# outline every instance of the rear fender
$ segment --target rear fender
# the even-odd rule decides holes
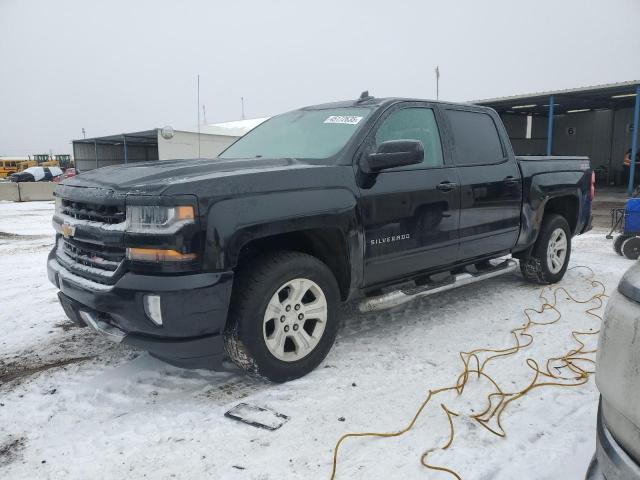
[[[517,244],[514,250],[519,252],[520,256],[532,247],[537,239],[548,204],[552,199],[561,198],[577,202],[576,218],[567,218],[568,223],[573,226],[572,234],[576,234],[583,230],[590,214],[590,203],[587,196],[588,190],[580,188],[580,183],[584,176],[584,172],[578,172],[568,171],[534,175],[527,186],[525,182],[525,190],[529,193],[524,198],[521,215],[521,229]]]

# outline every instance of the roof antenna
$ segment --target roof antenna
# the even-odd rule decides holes
[[[362,92],[357,102],[355,103],[360,103],[373,99],[374,97],[369,95],[369,94],[368,90]]]

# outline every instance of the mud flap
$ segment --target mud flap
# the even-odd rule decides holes
[[[253,426],[273,431],[279,428],[290,419],[287,416],[268,409],[244,403],[240,403],[228,411],[224,415],[227,417],[247,424]]]

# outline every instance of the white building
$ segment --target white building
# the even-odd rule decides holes
[[[176,130],[170,127],[156,128],[150,130],[83,139],[73,141],[73,149],[76,168],[81,172],[109,165],[124,164],[154,160],[182,159],[197,158],[216,158],[219,153],[244,134],[268,118],[259,118],[206,125],[202,125],[199,133],[197,128]]]

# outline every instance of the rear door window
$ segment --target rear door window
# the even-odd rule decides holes
[[[468,111],[446,109],[446,114],[453,135],[454,151],[454,162],[458,165],[476,165],[500,163],[506,159],[495,123],[491,116],[485,113]]]

